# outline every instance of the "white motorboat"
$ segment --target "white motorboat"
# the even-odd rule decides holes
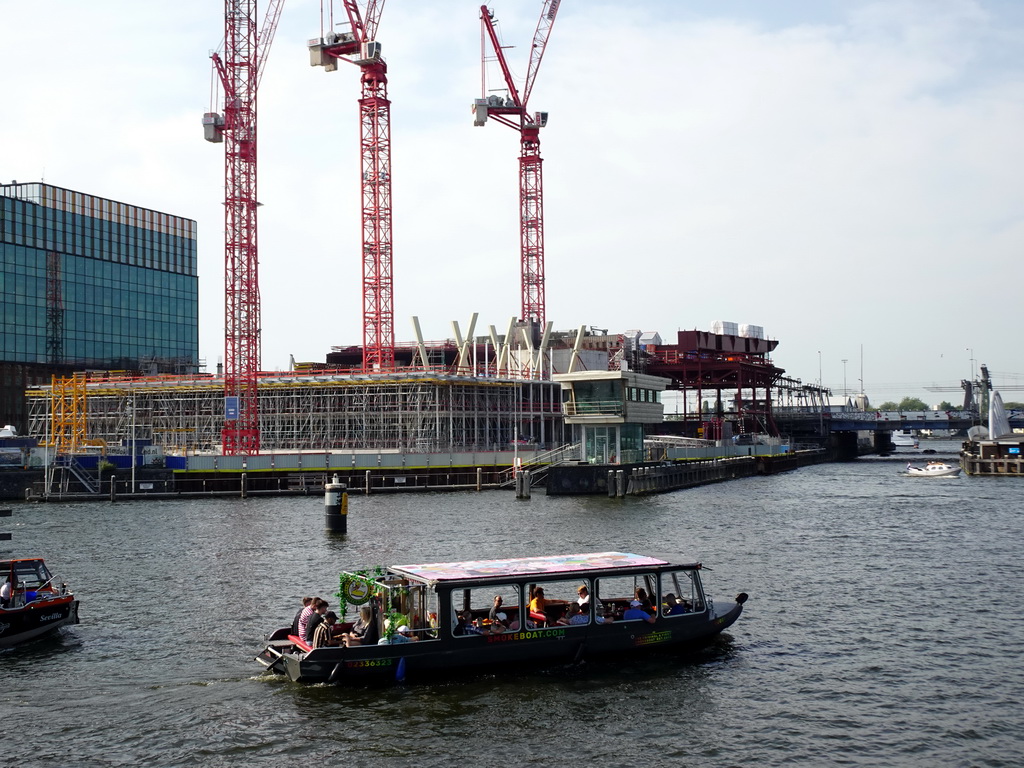
[[[919,442],[916,436],[908,430],[895,430],[890,436],[890,441],[893,447],[906,447],[919,448]]]
[[[930,461],[924,467],[914,466],[911,463],[907,465],[906,475],[916,477],[955,477],[959,475],[961,471],[961,467],[938,461]]]

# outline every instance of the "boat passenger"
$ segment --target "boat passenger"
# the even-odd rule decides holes
[[[576,602],[570,605],[567,618],[560,619],[558,623],[568,625],[583,625],[589,623],[589,605],[585,607]]]
[[[544,595],[544,589],[541,587],[535,587],[529,607],[531,612],[543,614],[544,610],[547,605],[547,601]]]
[[[453,630],[453,635],[476,635],[481,634],[481,630],[473,624],[471,612],[467,611],[461,614],[457,614],[457,622]]]
[[[641,587],[636,589],[635,594],[635,599],[641,603],[642,609],[653,615],[655,611],[653,604],[645,589]]]
[[[489,618],[492,623],[496,620],[496,615],[502,610],[503,600],[502,595],[494,595],[493,604],[489,613]]]
[[[362,645],[377,645],[379,634],[371,605],[367,604],[360,607],[358,619],[351,631],[342,635],[342,641],[346,647]]]
[[[655,623],[655,618],[643,608],[640,600],[633,599],[630,603],[630,607],[623,613],[623,621],[642,620],[651,623]]]
[[[666,615],[677,615],[689,612],[689,611],[685,603],[677,598],[673,593],[667,593],[665,597]]]
[[[301,616],[305,610],[312,602],[314,597],[302,597],[302,607],[296,613],[293,619],[291,627],[291,634],[294,635],[299,636],[299,624]]]
[[[489,627],[489,632],[492,634],[499,634],[506,631],[508,618],[506,612],[499,611],[494,614]]]
[[[589,592],[589,588],[585,584],[578,587],[578,597],[576,602],[583,608],[585,612],[589,611],[590,604],[593,603],[597,615],[604,614],[604,609],[603,604],[596,598],[592,598]]]
[[[7,580],[5,580],[2,587],[0,587],[0,605],[4,608],[12,607],[13,596],[16,588],[11,576],[8,576]]]
[[[305,639],[306,630],[310,619],[314,613],[316,604],[317,601],[322,599],[318,597],[314,597],[311,601],[300,613],[297,635],[301,638]]]
[[[333,627],[337,619],[337,615],[332,611],[328,611],[323,614],[323,619],[315,628],[312,639],[311,646],[315,648],[338,645],[338,643],[333,636]]]
[[[317,598],[313,602],[314,611],[307,621],[305,632],[301,636],[304,641],[311,644],[316,627],[323,622],[323,618],[330,604],[325,600]]]
[[[398,627],[397,632],[388,637],[381,638],[378,642],[379,645],[392,644],[399,644],[417,641],[420,639],[412,634],[408,626],[404,625]]]
[[[384,622],[384,630],[386,632],[392,628],[396,628],[399,626],[404,625],[408,626],[411,622],[409,616],[405,613],[399,611],[387,614]]]

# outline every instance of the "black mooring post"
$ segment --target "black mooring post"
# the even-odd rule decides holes
[[[347,525],[348,499],[344,484],[340,483],[336,474],[330,483],[325,484],[325,524],[328,531],[339,533],[347,533]]]

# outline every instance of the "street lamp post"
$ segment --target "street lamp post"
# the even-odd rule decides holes
[[[842,359],[844,370],[844,397],[848,398],[847,379],[847,365],[848,359]]]

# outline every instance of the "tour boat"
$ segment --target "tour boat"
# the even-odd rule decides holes
[[[0,583],[14,584],[9,600],[0,601],[0,647],[8,647],[37,638],[55,631],[64,625],[77,624],[79,602],[68,589],[66,584],[54,585],[54,578],[41,558],[24,559],[0,560]]]
[[[959,475],[961,471],[961,467],[938,461],[929,461],[924,467],[920,467],[909,464],[907,466],[906,475],[916,477],[954,477]]]
[[[621,552],[597,553],[394,566],[340,574],[341,619],[351,606],[358,606],[371,629],[365,637],[380,637],[380,643],[313,646],[285,627],[272,632],[256,660],[269,670],[297,682],[355,684],[425,678],[465,670],[499,671],[553,664],[570,664],[589,658],[656,649],[685,649],[707,643],[737,620],[747,599],[746,592],[716,605],[702,587],[700,562],[671,555],[648,556]],[[336,626],[350,630],[348,622]]]

